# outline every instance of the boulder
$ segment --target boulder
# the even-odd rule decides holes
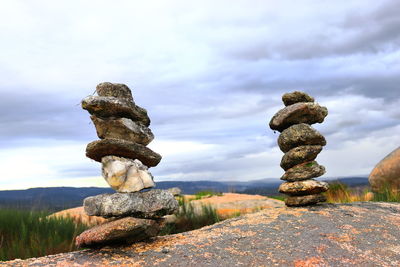
[[[151,188],[155,186],[152,176],[147,167],[142,164],[138,159],[134,160],[113,156],[106,156],[102,158],[102,173],[104,178],[112,188],[118,192],[125,193],[132,192],[136,192],[141,190],[145,188]]]
[[[281,161],[280,165],[285,171],[299,164],[306,162],[313,161],[321,151],[322,150],[322,146],[318,145],[304,145],[306,146],[302,146],[296,147],[292,149],[285,153]]]
[[[181,189],[177,187],[175,187],[167,189],[172,195],[176,196],[180,196],[182,192]]]
[[[111,244],[127,244],[147,239],[151,237],[157,236],[160,230],[160,223],[155,220],[134,218],[132,217],[124,217],[126,218],[119,219],[96,226],[85,231],[77,237],[75,243],[77,247],[94,247],[103,246]]]
[[[278,144],[282,152],[286,152],[295,147],[306,145],[319,145],[324,146],[326,145],[326,141],[324,137],[317,130],[313,129],[310,125],[303,123],[291,126],[283,131],[280,135],[278,139]]]
[[[282,100],[285,106],[288,106],[296,103],[303,102],[314,102],[314,98],[303,92],[299,91],[295,91],[290,93],[286,93],[282,96]]]
[[[123,140],[115,139],[104,139],[92,142],[87,145],[86,152],[86,156],[96,161],[101,162],[102,157],[113,155],[126,158],[132,159],[136,159],[140,160],[143,164],[149,167],[157,166],[161,159],[161,156],[150,149],[140,144]]]
[[[326,173],[325,172],[325,167],[321,165],[319,165],[316,161],[312,161],[310,162],[306,162],[296,165],[290,169],[286,170],[285,174],[281,177],[281,180],[285,180],[290,182],[297,181],[305,180],[321,176]]]
[[[400,147],[393,151],[383,159],[376,165],[372,171],[369,176],[369,182],[371,186],[373,191],[377,192],[381,192],[388,189],[399,192],[400,190]]]
[[[296,196],[311,195],[320,193],[325,192],[327,191],[329,187],[328,183],[315,180],[311,179],[309,180],[290,182],[286,182],[280,185],[279,190],[280,193],[289,194],[287,195]]]
[[[133,103],[133,99],[131,91],[128,86],[124,84],[116,83],[105,82],[98,84],[96,87],[96,91],[99,96],[112,97],[120,98],[125,99]]]
[[[172,194],[166,190],[155,189],[145,192],[125,193],[103,194],[86,198],[84,201],[84,208],[86,213],[91,216],[99,216],[107,218],[110,217],[122,217],[129,216],[141,218],[160,218],[163,216],[171,214],[178,210],[178,203]]]
[[[113,97],[99,96],[88,96],[82,100],[82,108],[88,111],[92,115],[99,117],[105,118],[110,117],[122,117],[131,119],[131,120],[139,122],[146,126],[150,126],[150,120],[145,109],[142,108],[125,99]]]
[[[322,107],[316,103],[307,103],[301,102],[286,107],[277,112],[270,121],[269,125],[272,130],[276,130],[280,132],[291,126],[295,124],[303,123],[312,124],[317,123],[321,123],[325,120],[323,119],[328,115],[328,111],[326,107]]]
[[[130,119],[126,118],[99,118],[92,114],[91,118],[96,128],[97,134],[99,138],[104,139],[120,139],[137,143],[144,145],[148,145],[154,138],[154,136],[150,129],[138,122],[135,122]]]
[[[325,202],[326,201],[326,197],[322,194],[313,194],[315,195],[296,196],[290,196],[285,200],[285,204],[290,207],[303,206],[313,205],[321,202]]]

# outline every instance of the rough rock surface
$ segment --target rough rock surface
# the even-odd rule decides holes
[[[317,123],[321,123],[325,120],[323,119],[328,115],[328,111],[326,107],[322,107],[316,103],[297,103],[286,107],[277,112],[272,118],[269,125],[272,130],[276,130],[280,132],[293,125],[301,123],[312,124]]]
[[[131,91],[127,85],[118,83],[103,82],[103,83],[98,84],[96,87],[96,91],[99,96],[104,96],[109,97],[107,96],[125,99],[129,101],[133,102],[133,99]]]
[[[112,188],[118,192],[136,192],[141,190],[145,188],[151,188],[155,186],[153,179],[153,177],[146,166],[144,166],[138,159],[134,160],[113,156],[106,156],[102,158],[102,173],[104,178]]]
[[[101,162],[102,157],[113,155],[121,157],[140,160],[143,164],[149,167],[157,166],[161,159],[161,156],[150,149],[142,145],[136,143],[123,140],[115,139],[103,139],[101,140],[93,141],[87,145],[86,152],[86,156],[96,161]]]
[[[325,192],[327,191],[329,187],[328,183],[311,179],[310,180],[300,181],[290,182],[286,182],[280,185],[279,190],[279,192],[293,196],[299,196],[316,194],[320,193]]]
[[[374,192],[379,192],[385,189],[386,186],[394,190],[400,191],[400,147],[392,152],[379,162],[372,171],[369,176],[369,182]]]
[[[324,146],[326,145],[326,141],[324,137],[317,130],[313,129],[310,125],[304,123],[296,124],[284,130],[280,135],[278,139],[278,144],[282,152],[286,152],[295,147],[305,145],[319,145]]]
[[[179,196],[182,195],[182,190],[180,188],[176,187],[172,187],[172,188],[167,189],[171,194],[175,196]]]
[[[92,114],[91,119],[95,126],[98,137],[102,139],[120,139],[137,143],[144,145],[148,145],[154,138],[154,136],[150,129],[140,123],[132,121],[131,119],[125,118],[99,118],[93,115]]]
[[[279,266],[358,266],[400,266],[400,204],[376,203],[362,203],[338,204],[320,204],[311,207],[297,208],[288,208],[284,207],[269,209],[225,221],[199,230],[173,235],[153,238],[152,242],[141,242],[126,246],[113,246],[95,250],[85,250],[38,258],[0,263],[4,266],[143,266]]]
[[[124,243],[128,244],[136,241],[140,241],[157,235],[160,230],[160,223],[155,220],[132,218],[134,217],[124,217],[126,218],[119,219],[102,224],[89,229],[80,234],[76,239],[76,247],[92,247],[106,245],[116,243]]]
[[[130,216],[140,218],[161,218],[162,216],[174,213],[178,208],[178,203],[172,194],[166,190],[155,189],[145,192],[125,193],[103,194],[86,198],[84,201],[84,208],[86,213],[91,216],[112,217],[119,217]]]
[[[290,196],[285,200],[285,204],[290,207],[295,207],[311,205],[321,202],[325,202],[327,200],[325,196],[321,194],[314,194],[314,195],[294,196]]]
[[[150,120],[147,114],[146,110],[138,106],[127,100],[119,98],[114,97],[94,96],[88,96],[82,100],[82,108],[88,111],[92,115],[105,118],[110,117],[123,117],[128,118],[141,123],[146,126],[150,126]]]
[[[286,171],[287,170],[299,164],[306,162],[313,161],[321,151],[322,150],[322,146],[316,145],[305,145],[307,146],[302,146],[296,147],[286,152],[282,158],[280,166]]]
[[[290,182],[297,181],[305,180],[321,176],[326,173],[325,172],[325,167],[321,165],[320,165],[315,161],[310,161],[312,162],[307,162],[296,165],[293,167],[287,170],[281,178],[281,180],[285,180]]]
[[[293,92],[284,94],[282,97],[282,100],[285,106],[288,106],[296,103],[303,102],[314,102],[314,98],[303,92],[299,91],[295,91]]]

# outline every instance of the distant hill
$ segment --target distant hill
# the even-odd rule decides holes
[[[0,208],[12,208],[36,210],[43,210],[56,211],[81,206],[84,198],[95,195],[116,192],[110,188],[105,188],[87,187],[83,188],[67,187],[50,187],[48,188],[33,188],[25,190],[12,190],[0,191]],[[264,179],[255,181],[243,182],[225,182],[203,181],[172,181],[158,182],[156,188],[161,189],[167,189],[173,187],[179,187],[184,194],[194,194],[199,191],[210,190],[217,192],[232,192],[263,195],[267,196],[278,195],[278,188],[282,181],[278,179]],[[341,182],[351,187],[368,186],[368,178],[364,177],[348,177],[346,178],[337,178],[323,179],[328,182]]]

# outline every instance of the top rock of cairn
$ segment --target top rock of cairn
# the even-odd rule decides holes
[[[285,106],[293,105],[293,104],[301,102],[313,102],[315,101],[314,98],[303,92],[299,91],[295,91],[290,93],[286,93],[282,96],[282,100]]]
[[[99,96],[112,97],[120,98],[128,100],[132,102],[134,102],[131,91],[128,86],[124,84],[116,83],[105,82],[98,84],[96,87],[96,91]]]

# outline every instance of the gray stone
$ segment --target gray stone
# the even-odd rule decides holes
[[[141,190],[145,188],[151,188],[155,186],[152,176],[147,167],[142,164],[138,159],[134,160],[113,156],[106,156],[102,158],[102,170],[103,176],[110,186],[112,188],[118,192],[125,193],[132,192],[136,192]]]
[[[280,132],[291,126],[295,124],[304,123],[310,124],[318,123],[322,123],[327,115],[328,111],[326,107],[322,107],[316,103],[307,103],[301,102],[286,107],[277,112],[270,121],[269,125],[272,130],[276,130]]]
[[[133,99],[131,91],[128,86],[124,84],[116,83],[105,82],[98,84],[96,87],[96,91],[99,96],[113,97],[125,99],[133,103]]]
[[[104,139],[92,142],[87,145],[86,152],[86,156],[96,161],[101,162],[102,157],[113,155],[126,158],[132,159],[136,159],[140,160],[143,164],[149,167],[157,166],[161,159],[161,156],[150,149],[140,144],[123,140],[115,139]]]
[[[141,218],[160,218],[165,215],[172,214],[177,211],[179,206],[178,203],[172,194],[166,190],[154,189],[146,192],[124,193],[104,194],[86,198],[84,201],[84,210],[89,216],[114,217],[122,217],[129,216]]]
[[[322,146],[316,145],[305,145],[307,146],[302,146],[296,147],[292,149],[285,153],[281,161],[280,165],[285,171],[299,164],[306,162],[313,161],[321,151],[322,150]]]
[[[128,118],[134,121],[140,122],[142,124],[146,126],[150,126],[150,120],[145,109],[142,108],[125,99],[113,97],[97,96],[88,96],[82,100],[82,108],[88,111],[92,115],[99,117],[105,118],[112,117],[121,117]]]
[[[301,102],[314,102],[314,98],[303,92],[299,91],[295,91],[293,92],[284,94],[282,97],[282,100],[286,107],[287,106]]]
[[[104,139],[120,139],[137,143],[144,145],[148,145],[154,138],[154,136],[150,129],[138,122],[135,122],[130,119],[126,118],[99,118],[92,114],[91,118],[96,128],[97,134],[99,138]]]
[[[167,189],[169,192],[175,196],[180,196],[181,194],[181,189],[177,187],[175,187]]]
[[[305,180],[321,176],[326,173],[325,172],[325,167],[321,165],[320,165],[315,161],[310,161],[312,162],[307,162],[299,164],[287,170],[283,176],[282,175],[281,180],[285,180],[290,182],[297,181]]]
[[[310,195],[325,192],[329,189],[329,185],[325,182],[317,181],[311,179],[309,180],[290,182],[286,182],[280,185],[279,190],[280,193],[289,194],[287,195],[295,196]]]
[[[297,206],[305,206],[312,205],[316,204],[320,202],[324,202],[326,201],[326,197],[322,194],[313,194],[315,195],[297,196],[290,196],[285,200],[285,204],[288,206],[294,207]]]
[[[369,176],[369,182],[374,192],[383,192],[387,190],[393,191],[393,193],[400,193],[400,147],[393,151],[378,163],[371,172]]]
[[[280,148],[284,153],[295,147],[306,145],[318,145],[325,146],[326,142],[325,138],[316,130],[309,125],[304,123],[291,126],[283,131],[280,135],[278,139],[278,144]]]
[[[147,239],[151,237],[157,236],[160,230],[160,225],[161,221],[128,217],[119,219],[96,226],[85,231],[77,237],[75,243],[77,247],[96,247],[114,244],[127,244]]]

